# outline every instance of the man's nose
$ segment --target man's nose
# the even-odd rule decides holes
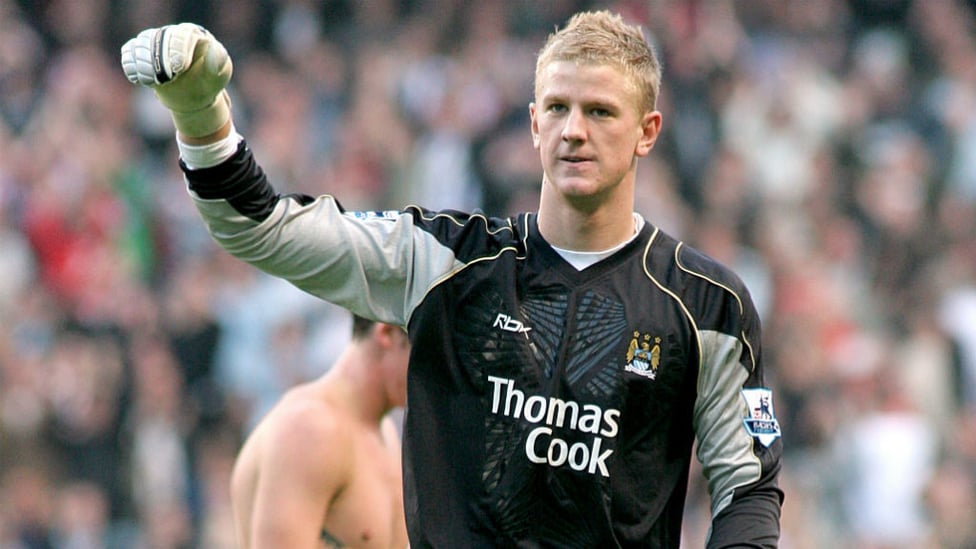
[[[583,141],[586,137],[586,121],[585,117],[581,111],[577,109],[571,109],[566,117],[564,126],[562,131],[561,138],[566,141]]]

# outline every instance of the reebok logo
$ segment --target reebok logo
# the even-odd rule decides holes
[[[496,318],[493,324],[492,328],[499,328],[505,331],[516,333],[521,333],[526,334],[533,329],[526,326],[520,321],[515,319],[510,316],[503,313],[499,313]]]

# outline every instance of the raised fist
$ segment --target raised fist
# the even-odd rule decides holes
[[[198,25],[189,22],[144,30],[121,47],[121,65],[126,76],[132,83],[152,88],[162,104],[170,110],[177,130],[186,137],[203,137],[215,133],[230,120],[230,100],[225,88],[232,76],[232,62],[225,48],[209,31]]]

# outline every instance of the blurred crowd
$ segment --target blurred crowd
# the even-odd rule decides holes
[[[639,169],[638,209],[651,222],[733,267],[749,286],[764,322],[764,361],[785,439],[783,548],[976,548],[976,5],[962,0],[619,0],[519,0],[468,2],[461,0],[0,0],[0,549],[232,548],[227,480],[240,441],[285,388],[325,372],[348,336],[349,315],[231,258],[211,242],[185,193],[170,120],[149,91],[129,85],[118,66],[120,44],[144,28],[182,21],[201,22],[226,45],[236,63],[231,92],[237,125],[282,193],[335,194],[347,209],[388,209],[414,202],[433,208],[481,209],[498,216],[535,208],[541,173],[527,125],[535,54],[550,31],[579,9],[609,7],[642,24],[664,64],[662,139]],[[707,494],[696,469],[690,487],[684,546],[701,548],[709,520]]]

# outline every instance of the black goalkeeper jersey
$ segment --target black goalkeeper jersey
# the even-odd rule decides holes
[[[726,268],[646,223],[635,239],[609,257],[578,272],[540,237],[534,213],[503,219],[450,211],[433,212],[416,207],[386,212],[347,212],[330,196],[277,195],[243,143],[234,157],[214,169],[185,170],[191,193],[214,238],[230,253],[311,293],[368,318],[406,326],[412,342],[404,439],[404,495],[411,548],[554,547],[564,548],[678,547],[692,451],[695,442],[711,497],[713,518],[709,546],[773,547],[777,544],[782,494],[777,485],[781,444],[769,389],[763,385],[759,319],[744,284]]]

